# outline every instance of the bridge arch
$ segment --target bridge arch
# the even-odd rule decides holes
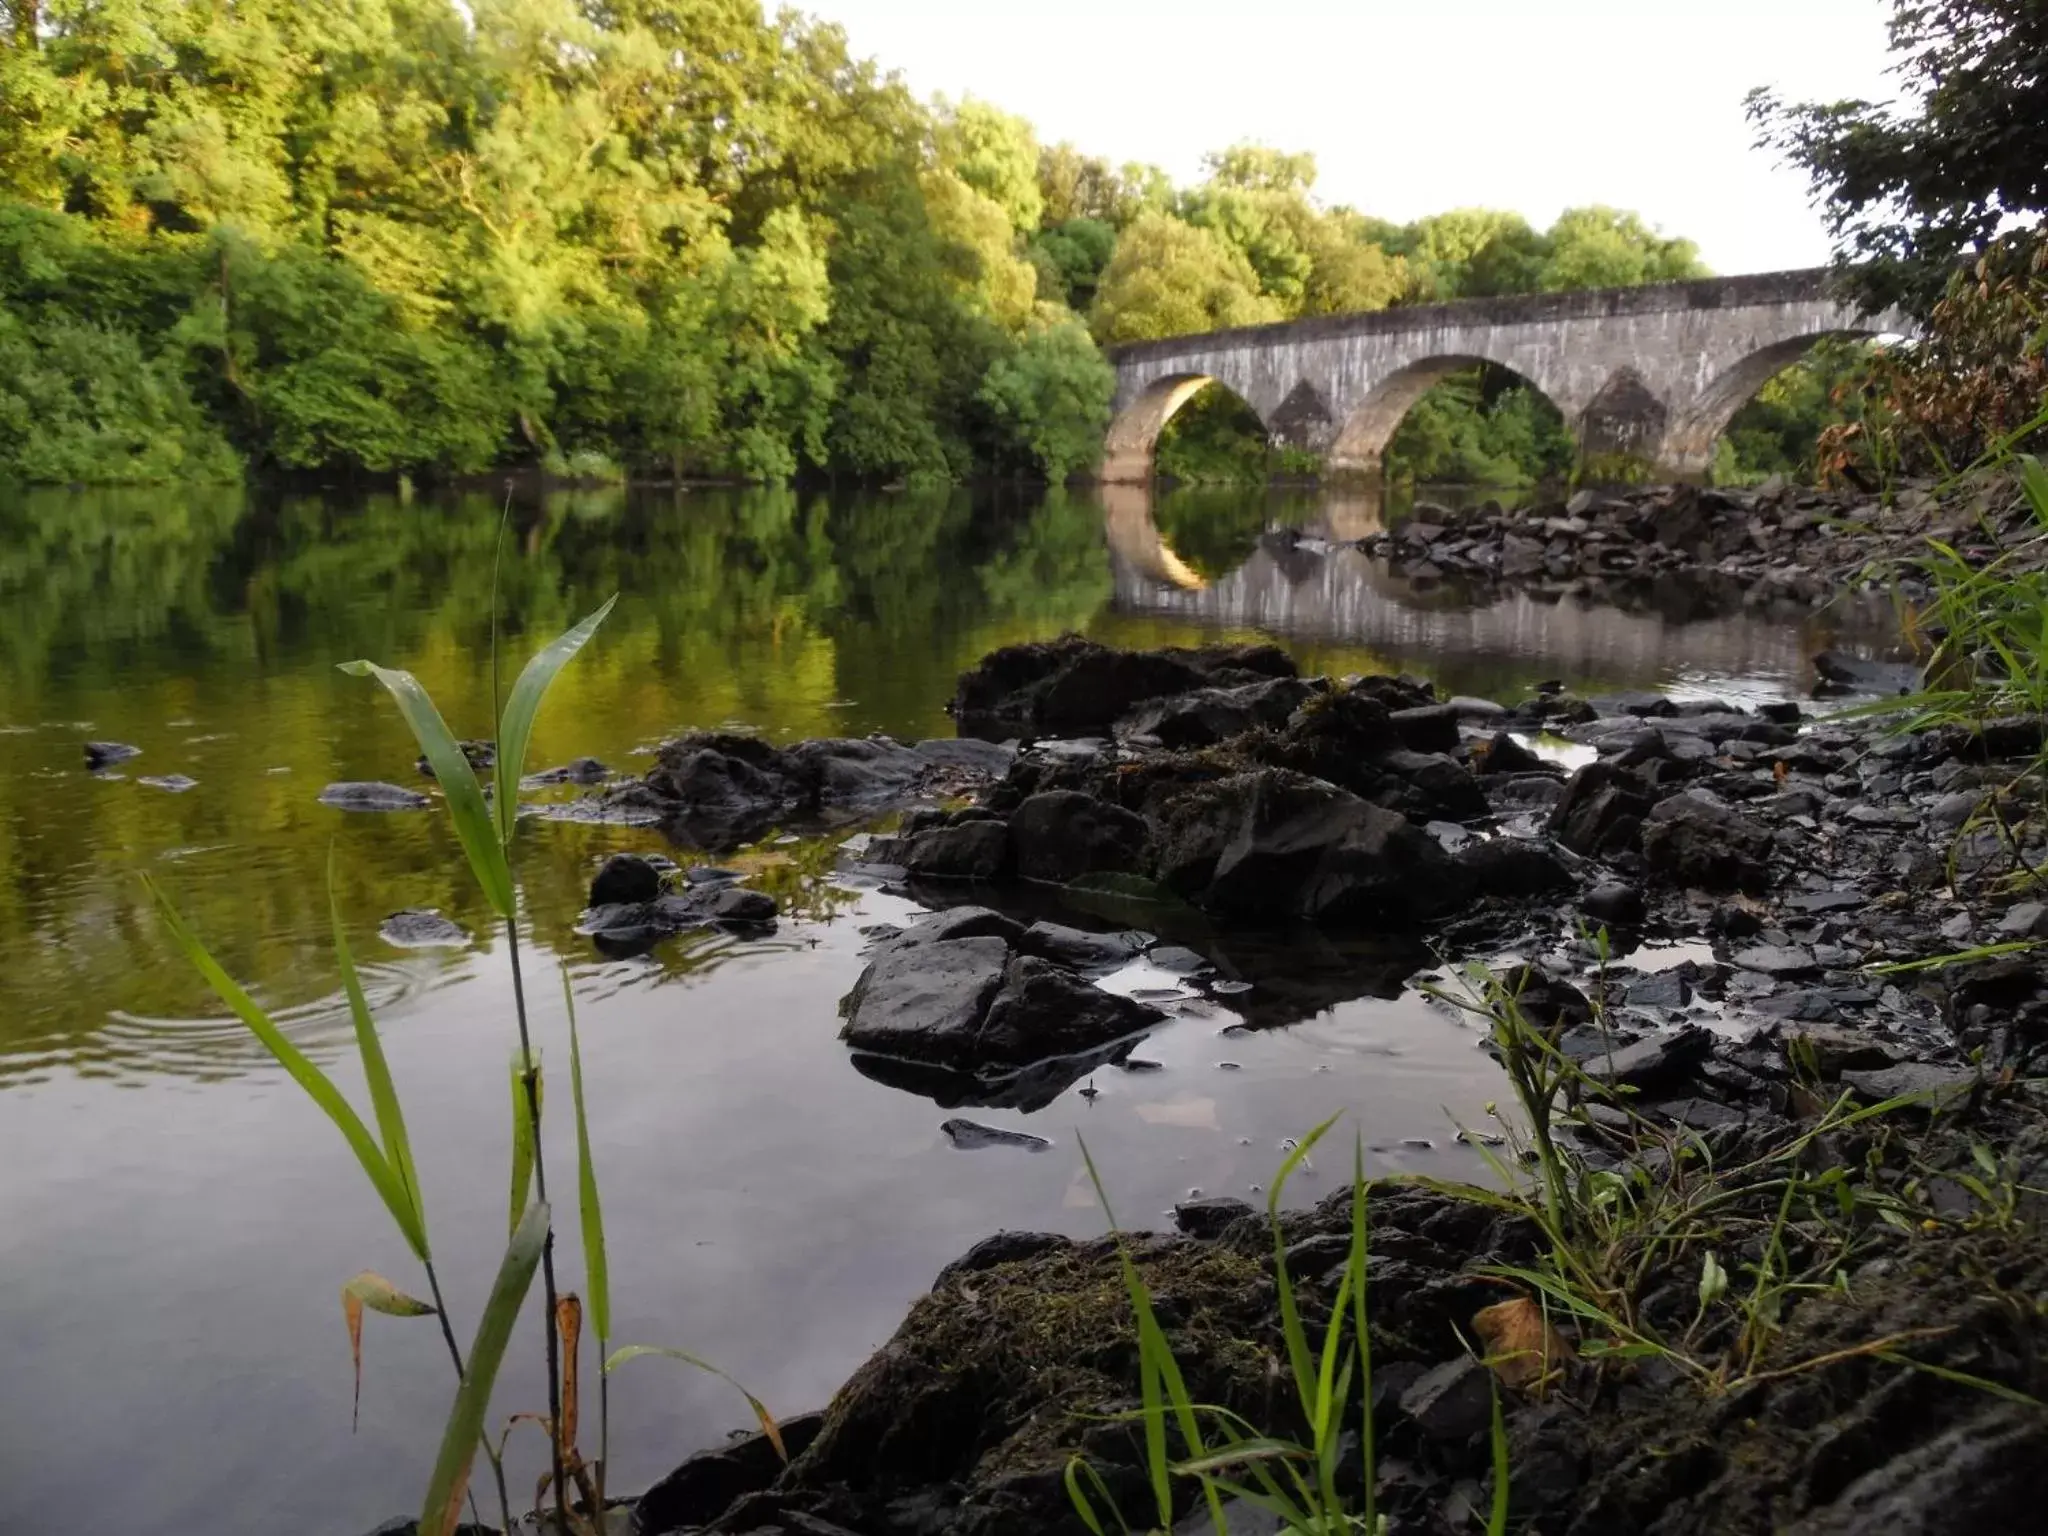
[[[1156,445],[1165,426],[1182,407],[1213,384],[1233,396],[1265,427],[1268,416],[1232,382],[1209,373],[1188,371],[1165,374],[1145,384],[1114,416],[1107,432],[1100,480],[1110,483],[1149,483],[1154,475]]]
[[[1407,415],[1432,389],[1459,372],[1481,366],[1503,370],[1557,408],[1553,394],[1515,364],[1475,353],[1450,353],[1413,360],[1379,380],[1345,416],[1324,458],[1325,476],[1347,482],[1374,482],[1380,475],[1384,453]]]
[[[1738,411],[1777,373],[1803,357],[1822,341],[1837,339],[1871,338],[1886,334],[1880,327],[1827,328],[1784,338],[1753,350],[1715,376],[1668,424],[1656,455],[1658,470],[1676,477],[1691,478],[1703,475],[1712,467],[1716,444]]]

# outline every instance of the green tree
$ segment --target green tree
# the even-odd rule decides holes
[[[1038,183],[1040,151],[1029,123],[972,97],[953,105],[940,101],[935,135],[940,164],[1001,209],[1013,231],[1028,232],[1037,229],[1045,202]]]
[[[1262,294],[1258,275],[1243,255],[1217,234],[1163,213],[1146,213],[1123,233],[1099,286],[1091,317],[1091,331],[1106,345],[1283,319],[1282,307]]]
[[[1663,237],[1634,214],[1599,205],[1563,211],[1544,237],[1547,250],[1537,283],[1546,291],[1627,286],[1708,276],[1693,241]]]
[[[1888,33],[1896,72],[1905,88],[1896,102],[1787,103],[1768,90],[1753,91],[1747,105],[1763,146],[1776,149],[1807,172],[1827,218],[1840,262],[1859,264],[1849,278],[1872,308],[1904,300],[1924,315],[1940,296],[1959,261],[1999,236],[2013,221],[2036,225],[2048,208],[2048,11],[2036,0],[1894,0]]]
[[[994,424],[1008,457],[1022,459],[1047,480],[1058,484],[1075,471],[1092,465],[1100,455],[1115,387],[1115,375],[1079,322],[1071,321],[1034,330],[1017,350],[994,359],[976,396]]]

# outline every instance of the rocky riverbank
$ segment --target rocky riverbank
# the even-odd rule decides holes
[[[886,793],[920,803],[848,856],[936,910],[910,929],[880,931],[841,1024],[858,1069],[947,1103],[1041,1107],[1092,1070],[1144,1067],[1135,1052],[1177,1005],[1112,996],[1093,981],[1132,960],[1241,991],[1248,1027],[1280,1027],[1337,999],[1430,982],[1570,1066],[1547,1104],[1582,1214],[1562,1233],[1535,1202],[1389,1179],[1371,1186],[1369,1275],[1378,1505],[1395,1533],[1470,1532],[1491,1498],[1495,1390],[1504,1408],[1512,1528],[1565,1534],[2028,1529],[2048,1488],[2048,1249],[2034,1225],[2048,1177],[2048,1117],[2036,1081],[2048,1059],[2048,908],[2032,894],[2048,841],[2019,780],[2043,745],[2039,721],[1903,735],[1786,700],[1760,710],[1652,696],[1444,699],[1413,679],[1304,677],[1271,646],[1132,653],[1074,639],[995,652],[962,679],[952,706],[963,732],[1015,738],[1016,749],[875,747],[850,758],[897,765]],[[788,1465],[757,1435],[692,1456],[637,1502],[637,1531],[765,1536],[1028,1536],[1084,1530],[1065,1491],[1068,1459],[1083,1454],[1134,1522],[1148,1509],[1132,1318],[1113,1241],[1006,1232],[964,1254],[826,1408],[782,1425]],[[1302,1433],[1285,1380],[1272,1230],[1244,1202],[1210,1197],[1180,1207],[1177,1233],[1130,1240],[1195,1400],[1226,1407],[1266,1434]],[[847,744],[809,743],[771,761],[729,739],[687,738],[639,784],[604,792],[685,825],[701,792],[725,824],[747,822],[746,791],[787,809],[806,762],[849,760]],[[1317,1334],[1350,1244],[1350,1191],[1280,1219],[1287,1278]],[[1485,1309],[1535,1293],[1528,1275],[1546,1273],[1581,1287],[1553,1309],[1547,1373],[1499,1371],[1475,1355]],[[677,891],[658,866],[612,862],[593,905],[682,903],[707,922],[744,890],[711,869]],[[1341,958],[1322,975],[1244,972],[1263,935],[1318,930]],[[1515,1157],[1532,1105],[1470,1132]],[[973,788],[934,806],[934,760]],[[1345,1487],[1358,1495],[1364,1459],[1353,1436]]]
[[[1362,540],[1363,547],[1388,559],[1393,570],[1416,581],[1459,580],[1571,589],[1591,596],[1658,577],[1722,583],[1734,602],[1751,609],[1788,605],[1815,609],[1859,588],[1879,589],[1900,577],[1899,563],[1923,554],[1928,538],[1942,540],[1979,565],[2033,527],[2023,504],[2007,485],[1990,484],[1943,499],[1923,484],[1904,487],[1890,498],[1771,482],[1754,490],[1677,485],[1625,490],[1580,490],[1564,500],[1545,498],[1509,510],[1492,501],[1463,511],[1424,501],[1391,529]]]

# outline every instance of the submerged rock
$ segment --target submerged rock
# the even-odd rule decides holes
[[[537,771],[522,777],[521,784],[525,787],[544,787],[569,783],[591,785],[602,783],[611,774],[607,765],[593,757],[579,757],[565,764]]]
[[[110,741],[88,741],[83,744],[83,754],[87,768],[91,771],[98,771],[141,755],[141,748],[125,743]]]
[[[320,803],[333,808],[351,811],[374,812],[405,811],[423,809],[431,803],[428,796],[393,784],[373,781],[345,781],[327,785],[317,797]]]
[[[197,780],[182,774],[139,777],[135,783],[173,793],[182,793],[198,786]]]
[[[944,1121],[940,1128],[956,1148],[971,1150],[992,1147],[1006,1147],[1035,1152],[1047,1151],[1054,1144],[1047,1138],[1030,1133],[985,1125],[967,1119],[955,1118]]]
[[[658,894],[650,899],[595,903],[580,916],[576,930],[592,938],[599,948],[611,954],[639,954],[665,938],[716,925],[749,935],[771,929],[780,911],[777,902],[767,894],[723,882],[687,885],[679,892]],[[637,873],[622,878],[617,888],[644,888]]]
[[[496,745],[492,741],[469,739],[458,742],[459,749],[473,771],[481,773],[494,767],[496,759]],[[433,767],[425,755],[416,756],[415,767],[419,773],[429,778],[435,777]]]
[[[379,933],[386,943],[405,949],[467,947],[471,941],[468,932],[434,909],[407,908],[388,916],[380,926]]]

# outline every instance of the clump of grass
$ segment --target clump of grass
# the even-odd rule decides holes
[[[1367,1313],[1368,1195],[1361,1144],[1354,1142],[1350,1243],[1320,1342],[1311,1339],[1289,1272],[1280,1209],[1287,1181],[1335,1122],[1334,1117],[1313,1128],[1290,1153],[1269,1187],[1267,1213],[1274,1240],[1273,1266],[1287,1370],[1304,1436],[1270,1434],[1227,1408],[1195,1402],[1153,1306],[1150,1293],[1115,1220],[1099,1171],[1082,1143],[1087,1171],[1117,1239],[1122,1276],[1137,1327],[1145,1462],[1158,1532],[1172,1528],[1180,1490],[1193,1482],[1217,1536],[1228,1536],[1225,1496],[1275,1516],[1291,1536],[1375,1536],[1386,1529],[1376,1501],[1376,1450],[1371,1400],[1372,1353]],[[1094,1536],[1109,1536],[1110,1522],[1127,1535],[1133,1530],[1100,1473],[1078,1454],[1066,1464],[1066,1489],[1077,1514]],[[1509,1487],[1505,1428],[1497,1393],[1492,1427],[1495,1479],[1487,1536],[1502,1536],[1507,1527]],[[1349,1496],[1341,1486],[1345,1414],[1355,1404],[1358,1415],[1359,1495]]]

